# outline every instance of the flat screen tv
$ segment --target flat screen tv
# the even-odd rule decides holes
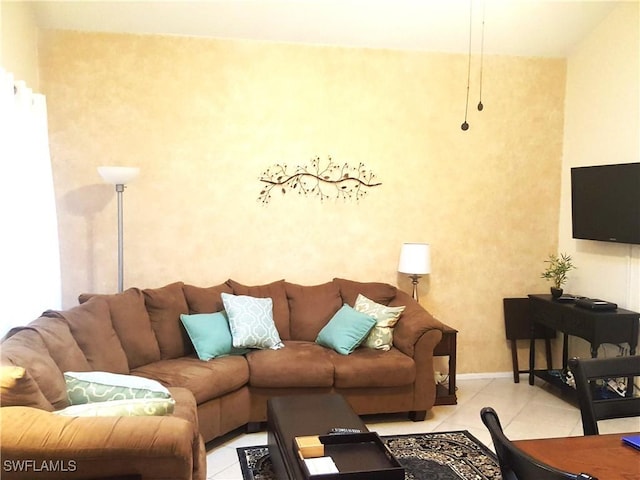
[[[571,168],[572,223],[573,238],[621,243],[640,244],[640,163],[634,163],[606,165]]]

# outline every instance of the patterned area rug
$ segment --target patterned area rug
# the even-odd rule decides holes
[[[452,432],[436,432],[432,433],[381,437],[392,453],[405,469],[405,480],[501,480],[500,470],[495,455],[484,445],[467,431],[456,431]],[[267,446],[245,447],[237,449],[244,480],[278,480],[272,470]]]

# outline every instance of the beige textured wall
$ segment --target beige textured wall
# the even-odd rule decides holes
[[[322,283],[336,276],[393,283],[410,292],[410,282],[395,271],[402,241],[426,241],[432,244],[432,274],[420,284],[422,303],[444,321],[459,330],[459,372],[510,371],[510,354],[504,336],[501,298],[548,289],[539,275],[547,254],[557,249],[565,64],[564,60],[493,57],[485,58],[483,97],[485,112],[477,113],[477,58],[474,67],[469,132],[462,132],[467,64],[466,56],[410,52],[316,47],[172,37],[48,32],[40,45],[42,88],[48,96],[52,153],[59,208],[65,304],[73,305],[78,292],[113,292],[116,288],[116,205],[113,187],[102,184],[95,167],[105,164],[141,166],[141,177],[125,191],[125,286],[157,287],[179,279],[204,287],[232,278],[251,285],[283,278],[302,284]],[[312,157],[330,155],[338,162],[364,163],[383,184],[358,203],[276,194],[268,206],[259,204],[260,174],[275,163],[308,164]]]

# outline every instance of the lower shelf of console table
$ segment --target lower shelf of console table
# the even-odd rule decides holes
[[[448,375],[448,382],[436,385],[436,394],[435,405],[457,405],[456,386],[456,367],[457,345],[457,335],[458,331],[446,325],[441,340],[434,349],[433,356],[448,356],[448,364],[449,370]]]

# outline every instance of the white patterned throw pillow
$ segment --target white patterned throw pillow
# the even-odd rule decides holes
[[[393,343],[393,330],[406,306],[390,307],[377,303],[360,294],[359,294],[354,305],[354,309],[359,312],[369,315],[376,319],[376,324],[362,344],[365,347],[386,351],[390,350]]]
[[[280,338],[273,319],[273,300],[269,298],[258,298],[249,296],[220,293],[229,320],[229,324],[233,341],[233,348],[280,349],[284,346]]]

